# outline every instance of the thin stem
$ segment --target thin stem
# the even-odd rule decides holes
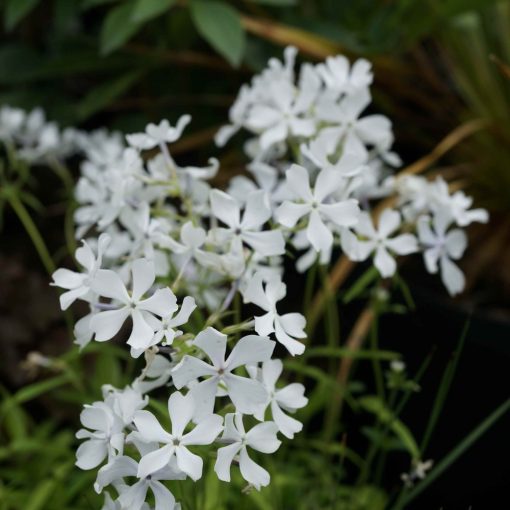
[[[38,229],[24,205],[15,193],[12,191],[6,194],[6,198],[20,220],[33,243],[40,258],[49,275],[51,276],[55,270],[55,265],[44,241]]]
[[[373,358],[372,363],[376,388],[377,393],[380,399],[384,401],[385,399],[385,394],[384,379],[380,360]],[[370,345],[373,352],[377,352],[379,345],[379,337],[378,333],[379,321],[379,317],[376,309],[374,316],[371,326],[370,331]]]

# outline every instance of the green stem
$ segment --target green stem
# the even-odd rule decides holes
[[[21,201],[15,193],[12,191],[6,194],[6,198],[18,217],[32,241],[41,260],[50,277],[55,270],[55,265],[44,241],[39,231],[27,210]]]
[[[380,360],[373,358],[372,360],[372,364],[377,393],[380,399],[384,401],[385,400],[385,396],[384,379]],[[373,352],[375,352],[378,350],[379,340],[378,335],[379,319],[378,312],[379,311],[375,310],[374,319],[371,325],[370,334],[370,345]]]

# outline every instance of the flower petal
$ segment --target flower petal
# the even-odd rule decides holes
[[[223,418],[215,413],[206,417],[197,424],[195,428],[185,435],[181,440],[181,444],[185,445],[208,445],[212,443],[222,431],[223,427]]]
[[[239,340],[234,347],[225,363],[225,367],[230,371],[231,371],[240,366],[248,364],[254,364],[260,362],[266,361],[270,359],[275,347],[275,342],[266,337],[261,337],[257,335],[247,335]]]
[[[268,472],[249,457],[246,447],[243,447],[240,452],[240,468],[241,474],[245,480],[252,484],[259,491],[260,487],[267,486],[270,482],[270,476]]]
[[[188,393],[185,397],[179,392],[175,392],[168,398],[168,410],[171,422],[172,422],[172,435],[178,437],[182,436],[186,425],[190,422],[195,411],[195,402],[192,395]]]
[[[221,333],[212,327],[208,327],[197,335],[193,342],[193,344],[205,352],[211,360],[214,366],[218,368],[222,366],[224,362],[226,349],[227,337],[226,335]]]
[[[130,314],[129,308],[124,307],[118,310],[110,310],[97,313],[90,319],[90,329],[95,333],[95,340],[100,341],[105,341],[110,339],[118,333],[123,324]]]
[[[157,289],[152,296],[138,303],[137,308],[148,311],[158,316],[163,317],[174,313],[177,309],[177,299],[171,289],[167,287],[161,289]]]
[[[176,449],[177,464],[179,468],[189,476],[192,480],[196,481],[201,478],[202,474],[203,464],[202,458],[197,455],[190,452],[186,447],[182,446],[177,446]]]
[[[154,262],[143,258],[133,261],[131,268],[132,274],[132,297],[135,302],[139,301],[142,296],[150,289],[155,280],[155,273]]]
[[[134,415],[133,419],[134,423],[137,428],[141,438],[145,443],[167,443],[172,441],[172,436],[166,431],[163,428],[152,412],[144,410],[139,410]]]
[[[230,468],[233,460],[235,456],[241,448],[241,442],[237,442],[218,449],[217,454],[217,458],[215,464],[214,469],[219,479],[226,482],[230,482],[231,479],[230,474]]]
[[[92,290],[101,296],[118,300],[123,303],[129,303],[130,298],[125,286],[120,277],[116,272],[111,270],[102,269],[97,271],[91,285]]]
[[[214,216],[230,227],[236,229],[240,224],[240,208],[238,202],[230,196],[222,191],[214,189],[210,193],[210,199],[212,212]]]
[[[311,210],[309,221],[306,231],[307,237],[310,242],[316,251],[328,251],[331,247],[333,243],[333,235],[329,229],[322,220],[317,210]]]
[[[170,461],[174,454],[175,448],[172,444],[168,444],[143,456],[139,462],[137,476],[140,478],[145,478],[151,474],[165,467]]]

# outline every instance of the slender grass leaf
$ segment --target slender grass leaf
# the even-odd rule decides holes
[[[407,493],[396,506],[393,510],[400,510],[413,500],[420,494],[440,476],[468,449],[479,439],[503,416],[510,411],[510,398],[503,403],[485,419],[474,429],[452,450],[438,463],[422,481]]]
[[[221,1],[193,0],[190,5],[191,11],[191,16],[197,30],[204,39],[234,66],[238,66],[242,59],[245,49],[246,38],[245,34],[238,11],[226,3]]]
[[[403,444],[414,459],[420,459],[420,451],[412,433],[406,425],[396,418],[393,412],[387,408],[383,401],[378,396],[367,396],[359,399],[359,403],[362,408],[376,416],[383,424],[388,425],[398,438],[399,437]]]
[[[343,348],[336,348],[325,346],[321,346],[317,347],[312,347],[307,349],[303,354],[303,358],[312,357],[325,357],[329,358],[334,357],[342,358],[346,357],[360,359],[377,359],[390,361],[401,358],[401,353],[393,351],[388,351],[378,350],[374,351],[364,350],[355,351],[351,349]]]
[[[69,375],[65,374],[66,375],[61,375],[35,383],[24,387],[14,394],[11,400],[19,404],[25,403],[53,390],[59,387],[69,383]]]
[[[349,289],[345,294],[342,301],[346,304],[350,302],[359,296],[373,281],[377,280],[379,274],[377,270],[373,265],[363,273]]]
[[[420,449],[423,455],[428,446],[442,411],[457,369],[459,359],[462,352],[470,325],[470,321],[468,321],[465,326],[459,340],[456,351],[454,353],[452,358],[449,362],[447,367],[442,376],[434,402],[425,431],[422,441]]]

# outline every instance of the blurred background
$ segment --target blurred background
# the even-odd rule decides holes
[[[490,224],[472,228],[470,248],[462,264],[468,280],[466,292],[453,302],[419,264],[408,263],[401,269],[418,306],[403,322],[389,318],[381,324],[385,348],[402,351],[412,371],[434,350],[436,362],[414,407],[406,410],[408,422],[419,429],[427,403],[437,391],[441,376],[468,318],[471,323],[463,354],[430,456],[441,456],[508,395],[510,350],[510,2],[489,0],[62,0],[1,0],[0,104],[30,109],[40,106],[61,125],[92,129],[105,126],[123,132],[141,131],[146,124],[167,117],[171,123],[186,112],[194,117],[187,135],[172,148],[183,162],[217,156],[221,159],[220,181],[244,170],[241,136],[220,154],[213,142],[214,133],[225,121],[239,87],[289,44],[297,47],[303,60],[317,61],[338,53],[372,60],[375,72],[374,109],[393,119],[397,150],[406,166],[420,160],[429,175],[442,175],[453,188],[463,189],[491,212]],[[99,508],[89,492],[93,473],[73,478],[73,432],[77,425],[78,404],[96,399],[102,383],[125,384],[127,370],[114,346],[96,359],[93,352],[79,365],[73,364],[77,354],[69,350],[71,341],[48,276],[0,187],[0,372],[3,403],[0,421],[0,475],[0,509]],[[501,508],[500,498],[508,499],[508,421],[499,423],[411,508]],[[73,208],[71,189],[64,190],[50,169],[33,168],[24,190],[25,203],[57,264],[70,264],[68,250]],[[34,352],[50,357],[64,354],[73,372],[37,356]],[[341,312],[347,326],[354,311],[347,307]]]

